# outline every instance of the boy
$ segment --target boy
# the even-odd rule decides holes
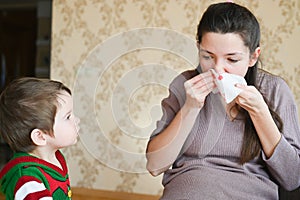
[[[70,90],[66,86],[59,82],[47,79],[27,78],[17,79],[10,83],[2,93],[0,97],[0,134],[10,147],[15,153],[11,161],[7,163],[0,173],[0,189],[5,195],[7,200],[16,199],[55,199],[60,200],[67,199],[71,199],[71,192],[67,166],[64,157],[59,149],[72,145],[76,143],[79,129],[79,119],[73,115],[73,101]]]

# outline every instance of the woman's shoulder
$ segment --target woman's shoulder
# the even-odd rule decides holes
[[[279,81],[284,79],[280,76],[278,75],[276,75],[266,70],[260,68],[259,70],[258,68],[258,72],[257,75],[258,73],[258,78],[266,78],[268,80],[275,80]]]
[[[199,74],[200,73],[196,70],[198,69],[190,69],[192,70],[187,70],[181,73],[181,75],[185,77],[186,79],[190,79],[195,76]]]
[[[256,85],[259,90],[268,100],[275,103],[273,104],[285,103],[289,103],[287,102],[293,103],[294,101],[294,97],[290,88],[286,81],[285,82],[284,78],[278,75],[273,74],[264,70],[260,69],[259,71],[258,69],[257,80],[257,85]]]
[[[186,70],[182,72],[178,75],[176,76],[172,82],[172,84],[182,84],[186,81],[190,79],[199,74],[200,73],[196,70],[198,69],[189,69],[191,70]]]
[[[259,69],[257,75],[257,86],[259,87],[266,88],[267,86],[268,90],[269,90],[275,87],[274,86],[284,87],[288,87],[287,83],[284,79],[284,78],[278,75],[273,74],[265,70],[261,69]],[[273,86],[270,88],[268,87]]]

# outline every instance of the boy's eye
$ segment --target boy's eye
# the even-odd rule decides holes
[[[69,115],[68,114],[67,119],[70,119],[71,117],[71,115]]]

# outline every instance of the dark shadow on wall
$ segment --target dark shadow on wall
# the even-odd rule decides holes
[[[0,93],[7,84],[16,78],[27,76],[35,77],[48,78],[50,75],[50,51],[51,29],[51,22],[52,0],[0,0]],[[6,143],[0,137],[0,169],[11,158],[12,152]]]

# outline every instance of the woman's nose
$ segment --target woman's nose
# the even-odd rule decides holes
[[[226,72],[225,65],[225,63],[220,60],[217,60],[215,63],[215,64],[214,68],[216,72],[220,74],[221,73],[222,73]]]

